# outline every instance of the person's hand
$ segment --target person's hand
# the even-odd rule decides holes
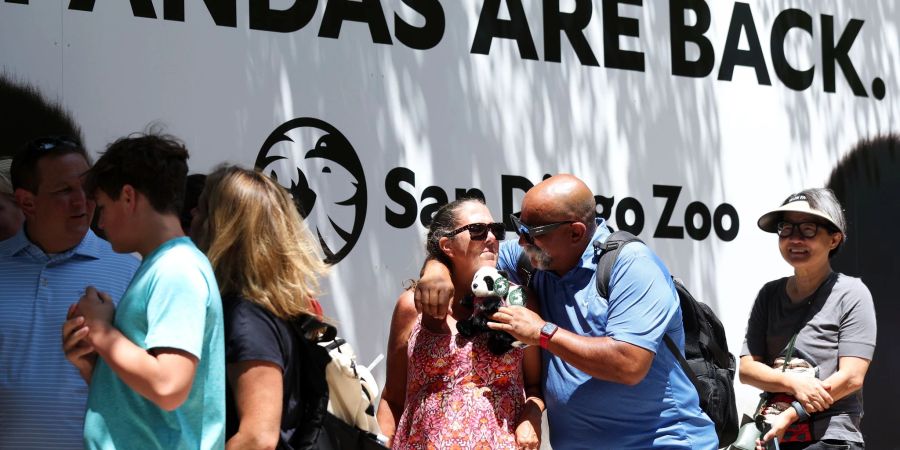
[[[97,355],[93,347],[86,339],[89,333],[89,328],[85,326],[85,320],[78,310],[77,304],[72,304],[69,308],[67,315],[67,319],[64,323],[62,329],[62,338],[63,350],[66,358],[72,365],[78,369],[82,377],[88,382],[96,362]]]
[[[497,312],[489,318],[494,322],[488,322],[487,326],[492,329],[507,332],[521,342],[530,345],[537,345],[540,341],[540,331],[545,322],[538,314],[524,307],[512,306],[514,307],[505,306],[499,308]]]
[[[516,428],[515,432],[516,442],[519,449],[533,450],[537,450],[540,448],[541,442],[539,430],[540,430],[540,417],[538,417],[536,425],[533,420],[522,420]]]
[[[454,288],[449,271],[445,265],[435,260],[428,260],[424,266],[420,280],[416,284],[414,295],[415,306],[420,313],[428,315],[437,319],[443,319],[447,316],[454,293]]]
[[[830,386],[817,378],[799,375],[795,374],[785,373],[789,381],[788,383],[792,390],[791,394],[798,400],[807,412],[811,413],[824,411],[832,406],[834,400],[829,392]]]
[[[796,420],[796,415],[787,411],[777,415],[774,419],[770,429],[763,435],[761,439],[757,439],[756,446],[757,450],[766,450],[766,443],[777,437],[780,442],[789,426]]]
[[[84,325],[93,331],[101,331],[111,326],[115,312],[115,307],[111,298],[107,293],[99,292],[93,287],[89,285],[77,305],[77,309],[84,318]],[[88,339],[92,338],[90,330],[88,333]]]

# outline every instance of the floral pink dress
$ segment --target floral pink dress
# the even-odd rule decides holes
[[[406,403],[394,437],[392,449],[516,449],[515,430],[525,398],[522,365],[524,350],[515,348],[500,356],[492,354],[486,346],[487,334],[481,334],[469,340],[460,335],[435,334],[422,327],[420,316],[412,332],[408,348],[408,361]]]

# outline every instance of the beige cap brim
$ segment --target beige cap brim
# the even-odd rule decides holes
[[[785,212],[793,212],[804,213],[824,219],[836,229],[840,230],[833,219],[826,213],[817,209],[812,208],[806,200],[798,200],[786,204],[763,215],[758,219],[757,223],[758,227],[764,231],[772,233],[777,232],[777,225]]]

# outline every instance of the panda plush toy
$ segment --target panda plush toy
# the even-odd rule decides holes
[[[470,338],[481,333],[488,333],[487,345],[492,354],[501,355],[507,352],[513,347],[521,347],[525,345],[518,341],[507,332],[490,329],[487,325],[488,317],[494,314],[502,306],[516,306],[523,307],[525,303],[524,291],[521,286],[511,284],[505,274],[492,267],[483,267],[476,272],[471,286],[473,294],[463,299],[462,306],[471,307],[473,311],[471,316],[465,320],[457,322],[456,326],[459,333],[465,337]]]

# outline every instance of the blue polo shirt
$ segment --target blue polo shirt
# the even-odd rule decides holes
[[[0,449],[46,448],[51,449],[82,449],[83,419],[87,394],[87,385],[74,367],[66,360],[62,351],[61,330],[69,306],[78,301],[86,286],[92,285],[119,301],[139,263],[134,256],[114,253],[109,244],[89,231],[77,247],[59,254],[48,255],[28,239],[23,228],[19,233],[0,243],[0,366]]]
[[[649,371],[641,382],[634,386],[596,379],[569,364],[551,353],[544,351],[542,376],[550,433],[550,443],[554,449],[715,449],[718,443],[713,423],[699,407],[699,398],[693,385],[663,341],[664,334],[669,334],[683,351],[684,334],[678,297],[667,268],[649,248],[642,244],[631,244],[622,249],[612,269],[609,300],[600,297],[596,288],[596,258],[592,245],[587,246],[578,265],[562,276],[548,271],[535,271],[531,287],[540,299],[542,318],[565,329],[583,336],[606,337],[636,345],[656,353]],[[512,241],[501,244],[500,267],[512,274],[522,249]],[[598,218],[598,227],[592,239],[604,241],[610,233],[603,220]]]

